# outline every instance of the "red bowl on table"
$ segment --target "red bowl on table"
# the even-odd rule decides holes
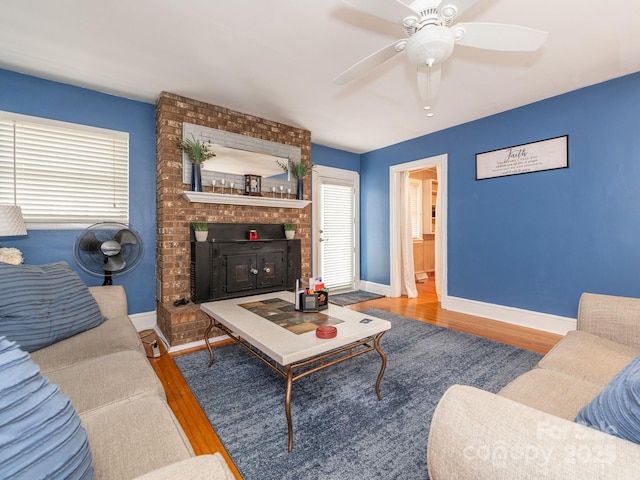
[[[321,326],[316,329],[316,336],[319,338],[324,339],[328,339],[336,337],[337,333],[337,328],[333,326]]]

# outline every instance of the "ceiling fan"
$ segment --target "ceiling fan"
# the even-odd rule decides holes
[[[409,62],[417,67],[417,85],[425,110],[429,110],[439,88],[441,75],[441,65],[453,52],[455,44],[483,49],[503,51],[528,52],[540,49],[549,33],[521,26],[504,24],[473,22],[452,24],[454,20],[480,0],[415,0],[409,6],[398,0],[342,0],[352,7],[391,22],[398,23],[403,27],[408,38],[395,41],[357,63],[336,77],[334,81],[339,86],[365,74],[401,52],[405,52]]]

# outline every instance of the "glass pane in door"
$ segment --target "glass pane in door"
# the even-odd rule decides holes
[[[352,184],[343,184],[324,181],[321,185],[320,254],[320,271],[324,284],[331,290],[353,290],[355,278],[355,237],[354,188]]]

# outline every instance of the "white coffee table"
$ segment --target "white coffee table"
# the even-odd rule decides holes
[[[294,304],[294,293],[286,291],[205,303],[201,304],[201,309],[210,316],[210,324],[204,336],[210,356],[209,368],[213,363],[214,357],[209,340],[210,331],[214,326],[222,330],[243,347],[275,371],[286,380],[285,409],[288,427],[288,450],[292,451],[293,433],[291,413],[291,395],[293,382],[324,369],[360,355],[374,350],[380,355],[382,362],[375,386],[376,395],[381,399],[380,385],[386,366],[386,356],[381,349],[379,343],[385,331],[391,329],[391,322],[363,314],[359,312],[330,304],[328,308],[318,313],[330,317],[328,324],[334,321],[338,336],[330,339],[317,338],[314,324],[292,325],[290,330],[267,318],[277,318],[280,323],[287,315],[280,315],[281,310],[271,310],[268,305],[281,306],[284,301]],[[258,304],[258,313],[254,313],[241,305]],[[289,312],[294,322],[299,321],[300,312]],[[306,329],[312,329],[304,333],[296,333],[292,330]],[[316,318],[316,322],[323,322],[323,318]]]

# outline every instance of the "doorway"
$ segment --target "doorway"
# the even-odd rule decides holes
[[[390,296],[400,298],[402,290],[402,279],[401,226],[401,173],[410,172],[434,167],[438,169],[438,200],[435,214],[436,226],[434,251],[435,255],[436,289],[440,299],[447,297],[447,170],[448,156],[445,154],[427,158],[392,166],[390,168],[390,243],[391,247],[390,258]]]
[[[312,269],[315,277],[321,277],[326,287],[337,293],[358,290],[360,281],[359,258],[359,176],[357,172],[330,167],[317,166],[312,177],[313,204],[312,229],[313,234]]]

